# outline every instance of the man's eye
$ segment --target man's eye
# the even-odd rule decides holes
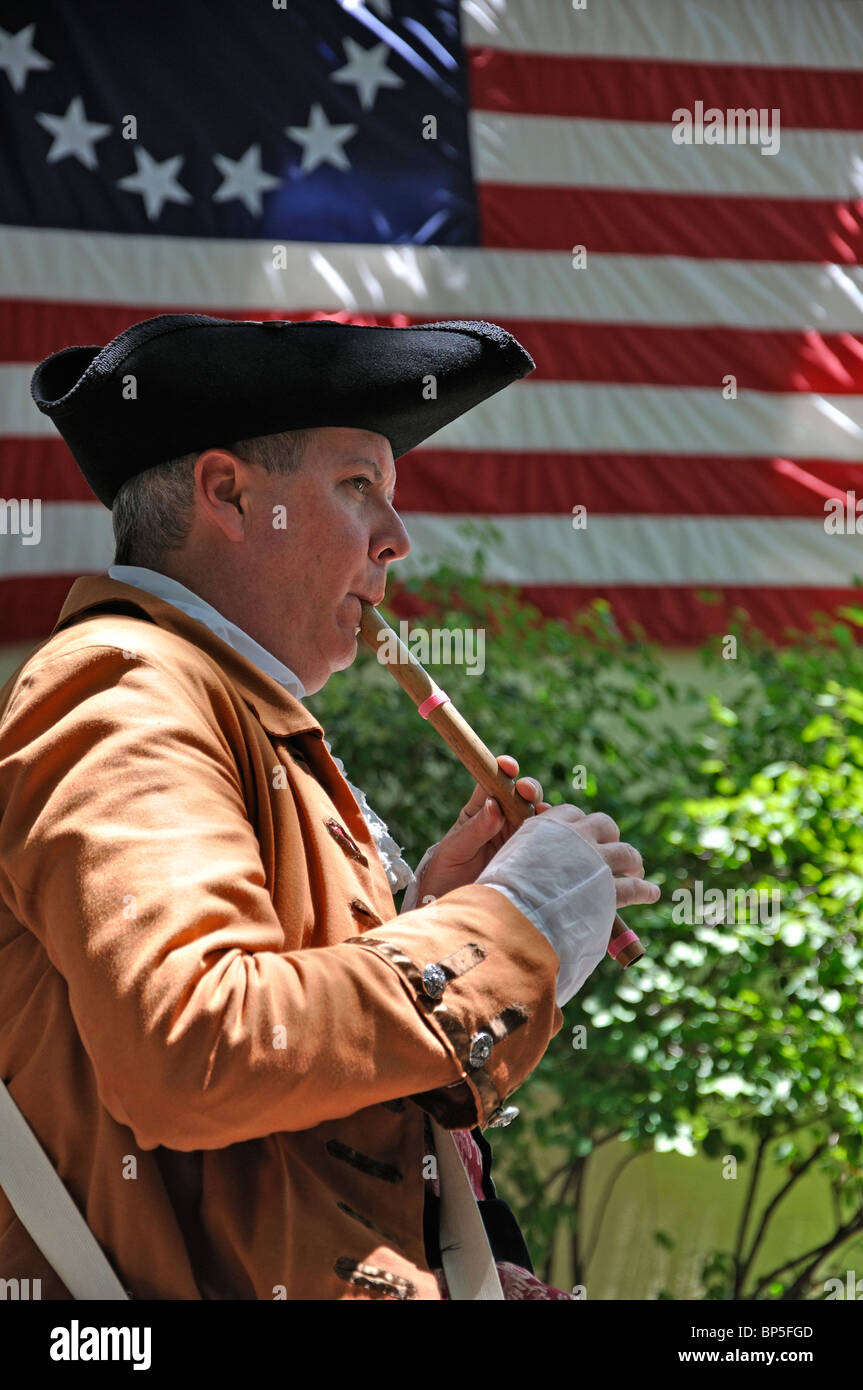
[[[365,476],[359,475],[351,479],[351,482],[355,485],[359,483],[365,484],[367,488],[372,486],[371,480]],[[365,489],[357,489],[361,491]]]

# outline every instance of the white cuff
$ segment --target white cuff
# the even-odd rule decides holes
[[[401,913],[413,910],[417,905],[419,895],[420,879],[427,865],[438,846],[440,842],[435,842],[425,853],[414,872],[414,879],[407,885],[401,909]]]
[[[614,876],[595,846],[564,826],[559,826],[565,837],[561,841],[561,852],[552,856],[537,853],[527,873],[524,852],[505,854],[516,837],[509,841],[478,878],[476,882],[497,888],[543,934],[555,950],[561,963],[557,983],[556,1001],[560,1007],[575,995],[607,951],[617,905]]]

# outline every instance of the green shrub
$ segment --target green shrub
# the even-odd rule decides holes
[[[739,1158],[750,1178],[743,1219],[728,1250],[705,1252],[703,1283],[706,1298],[816,1297],[816,1279],[831,1273],[843,1247],[863,1230],[863,1020],[860,925],[863,865],[863,650],[854,638],[863,616],[857,609],[780,649],[738,622],[733,709],[719,695],[730,666],[718,641],[703,646],[699,683],[672,680],[659,652],[643,641],[623,640],[603,602],[568,626],[483,583],[481,557],[470,576],[445,568],[407,589],[435,615],[411,626],[485,629],[487,666],[480,677],[455,667],[429,669],[494,753],[508,752],[543,783],[546,799],[607,811],[642,853],[648,874],[664,888],[659,904],[629,911],[648,956],[626,974],[607,958],[566,1008],[566,1022],[518,1099],[523,1118],[506,1133],[508,1181],[535,1257],[548,1274],[551,1245],[562,1216],[571,1233],[575,1280],[583,1283],[585,1253],[579,1243],[579,1196],[585,1161],[597,1145],[618,1136],[635,1152],[655,1148]],[[372,654],[363,653],[351,673],[335,677],[311,703],[352,780],[363,787],[413,864],[452,822],[473,788],[471,779]],[[817,1250],[803,1252],[765,1278],[753,1274],[758,1251],[784,1195],[808,1169],[823,1169],[834,1196],[835,1231]],[[683,922],[681,894],[701,882],[704,895],[718,888],[737,919],[723,922],[721,911]],[[755,1189],[767,1163],[788,1175],[777,1200],[758,1211]],[[742,911],[742,892],[778,893],[779,918]],[[541,1177],[537,1145],[568,1155],[562,1169]],[[582,1025],[587,1044],[573,1066],[573,1030]],[[734,1144],[723,1131],[731,1124],[748,1142]]]

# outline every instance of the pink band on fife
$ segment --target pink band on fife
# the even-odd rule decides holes
[[[615,960],[623,949],[630,944],[639,940],[635,932],[631,930],[627,930],[611,940],[607,953]]]
[[[422,718],[427,719],[431,711],[443,704],[450,701],[450,697],[444,691],[440,690],[435,692],[424,700],[418,707],[418,713]]]

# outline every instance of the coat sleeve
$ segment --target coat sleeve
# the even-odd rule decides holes
[[[36,935],[67,984],[69,1003],[105,1108],[145,1148],[212,1149],[282,1131],[301,1131],[385,1101],[411,1096],[449,1129],[484,1125],[538,1063],[563,1018],[554,1000],[558,956],[539,931],[492,887],[471,885],[337,946],[284,951],[297,924],[278,921],[230,741],[233,706],[217,707],[201,676],[107,647],[92,645],[31,663],[14,694],[0,731],[0,890],[14,916]]]

